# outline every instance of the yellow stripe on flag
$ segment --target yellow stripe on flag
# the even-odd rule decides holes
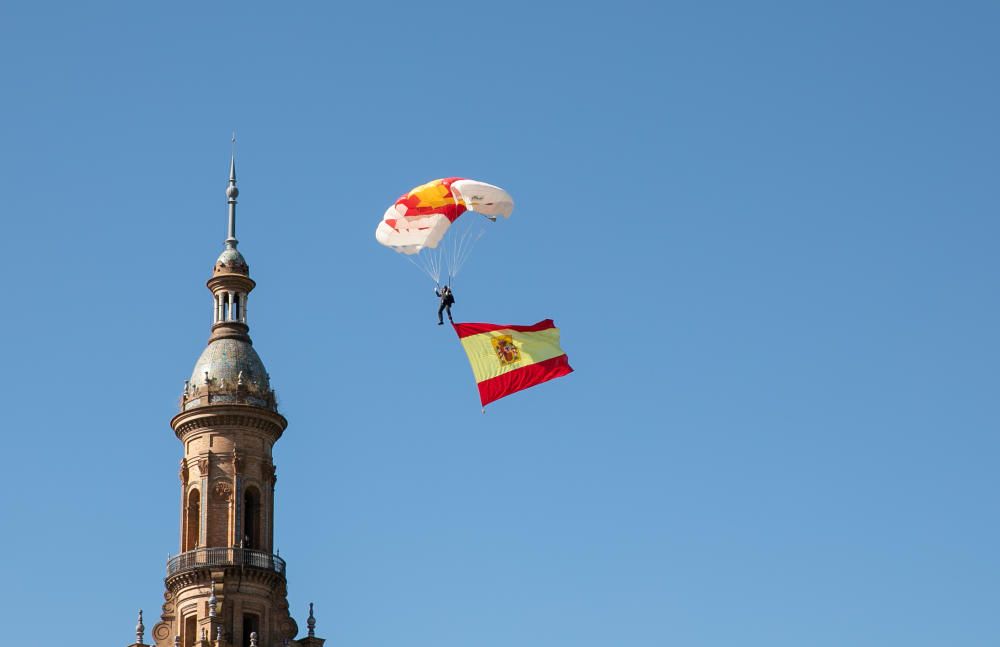
[[[550,328],[542,331],[524,332],[503,329],[477,334],[462,338],[461,342],[471,364],[477,383],[564,354],[559,344],[559,328]]]

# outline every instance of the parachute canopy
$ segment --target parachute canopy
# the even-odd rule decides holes
[[[497,186],[474,180],[452,177],[435,180],[415,188],[398,199],[385,213],[376,230],[376,238],[379,243],[407,255],[417,254],[425,248],[435,248],[455,221],[466,211],[472,211],[482,214],[494,222],[498,216],[509,217],[513,210],[513,199],[507,192]]]

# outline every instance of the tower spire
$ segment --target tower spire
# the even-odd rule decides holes
[[[248,335],[247,312],[248,294],[256,287],[235,237],[236,174],[234,153],[231,158],[227,198],[229,209],[229,236],[206,284],[213,297],[212,331],[181,396],[180,411],[170,423],[182,446],[180,543],[178,555],[168,558],[164,609],[151,633],[156,647],[250,647],[276,647],[295,638],[299,627],[289,613],[285,561],[273,551],[275,508],[273,447],[287,427],[287,420],[280,414],[268,374]],[[301,647],[324,647],[318,641]],[[151,647],[134,643],[128,647]],[[143,643],[140,626],[138,643]]]
[[[234,130],[232,138],[232,145],[229,184],[226,193],[228,200],[228,234],[225,244],[228,249],[236,249],[238,244],[236,237],[236,205],[239,192],[237,186],[235,166],[236,138],[236,134]]]

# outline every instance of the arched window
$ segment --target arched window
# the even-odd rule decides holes
[[[243,645],[249,646],[251,643],[251,633],[258,633],[258,639],[260,639],[260,628],[259,615],[251,613],[247,613],[243,615],[243,621],[242,625],[243,629]]]
[[[254,487],[249,487],[245,489],[244,500],[244,547],[252,549],[261,549],[261,530],[260,495],[258,490]]]
[[[184,628],[183,645],[186,647],[194,647],[197,639],[197,616],[193,614],[185,617]]]
[[[186,509],[185,522],[184,545],[182,550],[187,551],[197,548],[200,536],[200,492],[196,489],[192,489],[188,496]]]

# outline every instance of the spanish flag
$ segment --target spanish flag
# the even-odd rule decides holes
[[[567,356],[559,345],[560,333],[550,318],[531,325],[502,325],[487,323],[455,323],[454,327],[469,359],[478,387],[483,407],[500,398],[572,372]]]

